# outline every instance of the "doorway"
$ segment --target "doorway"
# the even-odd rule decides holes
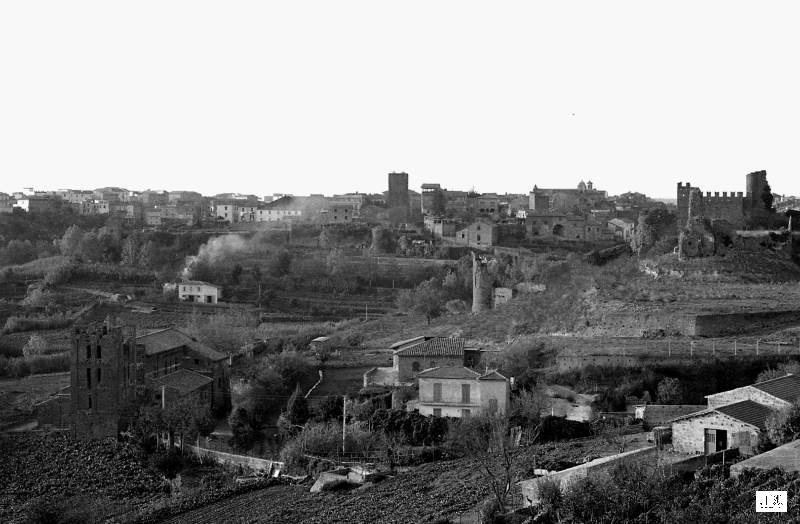
[[[705,428],[704,448],[705,454],[710,454],[727,449],[727,430],[711,429]]]

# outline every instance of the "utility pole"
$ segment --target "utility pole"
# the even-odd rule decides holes
[[[344,459],[345,448],[346,430],[346,414],[347,396],[343,396],[343,416],[342,439],[342,454]]]

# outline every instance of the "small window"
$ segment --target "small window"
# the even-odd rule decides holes
[[[433,401],[436,402],[441,402],[442,400],[442,384],[440,383],[434,383],[433,386]]]
[[[91,368],[86,368],[86,369],[87,389],[91,389],[91,384],[92,380],[91,375]]]
[[[86,398],[88,398],[88,409],[92,409],[92,401],[91,396],[90,396]]]
[[[493,414],[497,412],[498,408],[498,403],[497,399],[491,398],[493,399],[489,399],[489,404],[488,409],[489,407],[489,412]]]
[[[420,363],[416,361],[413,361],[412,364],[412,371],[415,372],[419,372],[420,370]]]
[[[98,344],[96,350],[96,357],[99,361],[101,358],[101,346],[102,345]]]
[[[433,411],[433,416],[436,417],[441,417],[441,409],[439,408],[434,408]]]
[[[88,344],[86,346],[86,360],[91,359],[91,346],[92,345]]]
[[[461,401],[464,404],[469,404],[470,402],[470,385],[468,384],[462,384],[461,389],[462,396]]]
[[[98,367],[96,370],[96,380],[98,385],[100,384],[101,380],[101,368]]]
[[[199,359],[194,359],[194,363],[195,365],[199,365],[200,363]]]

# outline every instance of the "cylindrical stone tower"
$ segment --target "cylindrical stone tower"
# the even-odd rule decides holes
[[[482,312],[491,308],[492,289],[493,279],[489,273],[488,262],[484,258],[478,259],[472,252],[473,262],[473,287],[472,285],[473,296],[472,313]]]

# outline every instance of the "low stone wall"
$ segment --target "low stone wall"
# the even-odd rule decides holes
[[[731,336],[768,328],[783,327],[787,324],[800,324],[800,310],[786,310],[782,311],[763,311],[743,313],[717,314],[697,315],[695,318],[694,335],[705,337]]]
[[[246,468],[255,472],[262,471],[274,473],[284,471],[284,463],[272,460],[234,454],[202,448],[192,445],[185,445],[183,449],[188,449],[202,457],[210,459],[226,467],[241,467]]]
[[[538,503],[540,499],[540,488],[543,484],[551,482],[558,482],[563,492],[576,482],[591,475],[593,476],[606,473],[619,464],[642,463],[657,465],[657,457],[658,451],[656,447],[647,447],[599,459],[561,471],[533,479],[523,481],[518,483],[522,492],[523,505],[527,507]]]

